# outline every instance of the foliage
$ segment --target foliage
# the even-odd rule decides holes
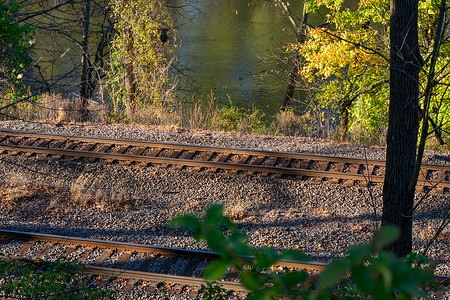
[[[268,125],[268,121],[264,112],[257,108],[252,109],[248,109],[236,106],[232,104],[221,107],[218,111],[215,119],[213,127],[216,129],[226,131],[240,131],[244,133],[264,133],[267,129]]]
[[[233,293],[220,287],[220,286],[215,284],[215,282],[209,282],[205,285],[202,285],[201,290],[200,288],[199,293],[201,293],[201,297],[202,299],[211,300],[224,300],[229,299],[232,297]]]
[[[126,117],[130,121],[134,121],[135,115],[149,107],[153,107],[154,117],[161,120],[168,114],[172,113],[175,105],[175,98],[172,92],[173,86],[168,73],[171,62],[170,57],[174,48],[174,38],[168,41],[162,40],[161,35],[171,28],[169,34],[174,35],[172,22],[164,1],[158,0],[134,0],[130,1],[112,0],[112,6],[113,16],[115,20],[116,35],[112,43],[112,49],[110,57],[110,69],[107,73],[109,86],[113,100],[113,117],[119,120],[121,115]],[[125,107],[126,113],[122,113]]]
[[[2,77],[2,83],[6,83],[6,90],[13,91],[13,96],[20,96],[20,90],[24,90],[24,86],[21,81],[23,70],[33,62],[30,57],[33,47],[33,42],[32,37],[34,30],[31,26],[18,24],[15,19],[15,15],[18,11],[20,7],[15,0],[12,1],[0,2],[0,77]]]
[[[19,297],[29,299],[47,298],[56,299],[113,299],[111,292],[95,287],[88,283],[87,279],[82,277],[80,272],[83,266],[73,262],[62,262],[59,258],[54,262],[42,262],[44,261],[33,262],[14,260],[4,257],[0,257],[0,294],[2,297],[11,298]]]
[[[400,299],[406,299],[414,296],[427,297],[427,293],[420,287],[432,280],[432,268],[417,266],[418,258],[424,261],[423,257],[411,256],[407,258],[399,258],[381,250],[398,237],[398,231],[392,227],[385,227],[375,234],[373,244],[364,244],[351,247],[347,256],[340,260],[334,261],[328,265],[318,278],[312,277],[305,271],[287,270],[280,272],[271,269],[271,266],[283,260],[305,261],[308,257],[299,251],[288,250],[280,254],[273,249],[266,247],[259,249],[253,249],[247,244],[245,235],[239,231],[229,218],[223,216],[221,205],[214,205],[207,210],[204,221],[193,215],[187,215],[179,217],[171,221],[170,225],[174,227],[183,226],[192,231],[194,238],[198,241],[205,240],[211,250],[220,253],[220,259],[212,262],[206,268],[204,274],[206,279],[215,280],[223,278],[230,266],[238,272],[240,281],[250,292],[248,299],[269,299],[286,297],[290,298],[329,299],[338,295],[345,297],[366,297],[370,295],[375,299],[392,299],[396,296]],[[412,261],[417,264],[412,267]]]
[[[263,111],[256,107],[250,108],[241,107],[236,105],[229,98],[229,102],[219,108],[219,102],[212,91],[207,97],[208,101],[204,101],[203,98],[197,99],[193,98],[193,102],[189,108],[185,110],[188,113],[185,115],[188,125],[191,129],[203,129],[227,131],[238,131],[244,133],[253,133],[262,134],[270,132],[270,122],[269,120]]]
[[[388,101],[389,97],[389,0],[361,0],[354,7],[349,7],[342,1],[330,0],[308,1],[307,10],[310,14],[319,15],[319,10],[327,12],[322,24],[315,26],[311,25],[307,27],[306,34],[309,38],[303,43],[295,43],[288,46],[287,51],[298,52],[302,60],[299,77],[299,83],[303,89],[318,91],[311,94],[315,97],[314,101],[324,108],[328,109],[332,107],[339,109],[341,126],[348,128],[354,135],[362,132],[365,137],[371,138],[384,131],[387,126]],[[431,53],[439,7],[433,0],[420,0],[419,5],[419,22],[421,50],[422,56],[426,57]],[[434,97],[431,111],[435,124],[442,125],[449,133],[450,125],[445,123],[449,121],[448,108],[450,102],[446,94],[447,90],[448,78],[443,76]],[[445,75],[450,49],[448,43],[443,36],[438,69],[440,75]],[[421,72],[421,82],[425,82],[427,66]],[[422,91],[426,88],[423,83]],[[348,126],[346,120],[348,116]]]

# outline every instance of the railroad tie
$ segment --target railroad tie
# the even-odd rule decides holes
[[[181,154],[182,150],[174,150],[169,157],[169,158],[174,159],[179,158],[177,157]],[[170,165],[175,166],[178,164],[172,165],[174,164],[161,164],[162,169],[163,168],[166,168],[170,166]]]
[[[182,273],[182,276],[186,276],[188,277],[192,276],[193,272],[197,269],[198,265],[204,259],[198,258],[191,258]]]
[[[91,247],[90,246],[86,247],[82,253],[77,259],[80,263],[82,263],[87,260],[87,259],[91,254],[94,250],[95,247]]]
[[[102,145],[96,152],[102,153],[106,153],[112,146],[111,144],[104,144],[106,145]],[[89,157],[91,158],[87,158],[87,160],[86,160],[88,163],[92,163],[96,161],[97,158],[93,157]]]
[[[335,164],[335,167],[334,172],[341,173],[342,173],[345,167],[345,163],[339,162]]]
[[[139,156],[140,155],[148,148],[146,147],[140,147],[134,151],[133,155]]]
[[[153,262],[154,262],[158,255],[156,255],[152,253],[150,253],[147,257],[142,263],[137,270],[140,271],[146,272],[150,267]]]
[[[308,169],[309,165],[313,162],[310,160],[301,160],[299,163],[299,164],[298,168],[301,169]]]
[[[267,160],[265,165],[271,167],[275,165],[277,160],[276,158],[271,158]],[[259,175],[263,177],[268,177],[269,175],[269,173],[268,172],[264,172]]]
[[[117,151],[113,151],[114,154],[122,154],[126,152],[129,147],[129,145],[122,145],[122,147],[121,145]],[[108,163],[112,163],[118,159],[106,159],[105,161]]]
[[[127,283],[123,289],[124,291],[128,292],[132,290],[134,286],[137,282],[137,280],[135,279],[129,279]]]
[[[204,161],[210,161],[215,155],[215,153],[213,152],[209,153],[204,159]],[[193,170],[195,172],[200,172],[202,169],[202,167],[200,166],[196,167],[194,167]]]
[[[189,297],[196,299],[198,298],[199,292],[199,288],[191,287],[190,288],[188,293]]]
[[[23,138],[24,140],[24,137],[19,137],[21,136],[14,138],[12,141],[13,144],[18,145]]]
[[[23,146],[30,146],[38,140],[38,138],[30,138],[28,141],[23,144]]]
[[[227,161],[230,155],[225,153],[226,154],[221,154],[221,155],[217,161],[217,162],[221,162],[222,163]],[[218,170],[218,168],[212,167],[214,168],[209,168],[207,172],[210,173],[216,173]]]
[[[358,174],[358,173],[360,169],[360,164],[353,163],[353,165],[352,163],[349,169],[349,173],[354,174]]]
[[[87,144],[83,146],[80,150],[81,151],[86,151],[88,152],[92,150],[96,145],[97,144],[91,143],[89,144]],[[81,158],[81,156],[73,156],[73,159],[77,159]]]
[[[51,248],[55,246],[55,244],[53,243],[46,243],[41,249],[41,250],[36,253],[35,254],[35,255],[31,258],[36,260],[39,259],[43,259],[45,255]]]
[[[46,140],[42,140],[37,143],[36,147],[42,147],[40,148],[48,146],[51,142],[53,140],[47,139]],[[54,145],[52,146],[55,148],[59,148],[63,143],[64,145],[65,141],[61,141],[59,142],[58,142]]]
[[[112,254],[115,251],[112,249],[108,248],[106,249],[105,249],[99,257],[94,261],[93,265],[95,266],[99,266],[103,264]]]
[[[76,245],[69,245],[65,250],[65,251],[62,255],[62,257],[67,258],[65,259],[69,258],[69,256],[79,247]]]
[[[191,160],[189,159],[191,159],[196,155],[197,151],[188,151],[187,153],[183,155],[183,159]],[[180,170],[184,168],[185,166],[181,164],[174,166],[175,169]]]
[[[123,251],[118,258],[114,263],[113,267],[115,268],[119,268],[123,266],[128,260],[132,255],[134,253],[130,251]]]
[[[355,180],[351,179],[349,179],[345,181],[344,185],[347,186],[354,186],[355,184]]]
[[[340,179],[338,177],[334,177],[330,179],[330,183],[334,184],[338,184]]]
[[[257,157],[254,161],[250,161],[249,165],[257,165],[257,166],[262,164],[266,157],[264,156],[261,156]],[[257,172],[251,171],[247,171],[246,174],[250,176],[254,175]]]
[[[172,286],[171,289],[172,293],[178,296],[179,295],[180,295],[183,290],[183,286],[179,284],[176,284]]]
[[[0,246],[3,246],[7,244],[10,240],[10,238],[6,236],[0,236]]]
[[[330,162],[324,161],[323,160],[320,164],[319,169],[321,171],[327,171],[328,168],[330,164]]]
[[[72,150],[76,148],[79,143],[80,142],[76,142],[68,141],[67,140],[68,146],[63,149],[68,150]],[[64,155],[57,154],[52,157],[55,159],[60,159],[64,156],[66,155]],[[66,142],[63,142],[59,145],[61,146]]]
[[[29,241],[27,241],[18,252],[15,253],[15,256],[18,257],[22,257],[27,253],[30,248],[34,246],[35,242],[31,240]]]
[[[293,160],[292,158],[284,158],[283,161],[282,161],[280,166],[283,168],[289,168],[289,167],[291,164]],[[276,179],[277,178],[282,178],[283,174],[282,173],[278,173],[274,175]]]
[[[160,272],[160,273],[165,274],[167,274],[169,271],[171,267],[178,257],[179,256],[168,256],[165,261],[161,267]]]

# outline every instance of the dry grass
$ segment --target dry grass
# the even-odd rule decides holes
[[[200,129],[205,130],[210,129],[211,125],[216,123],[216,122],[219,117],[217,100],[213,92],[211,91],[207,98],[207,103],[205,106],[203,98],[197,99],[199,100],[194,99],[192,106],[187,113],[187,124],[190,129]]]
[[[72,205],[76,207],[82,207],[93,208],[103,210],[114,210],[119,208],[127,210],[128,209],[134,208],[136,200],[131,194],[123,191],[107,190],[103,188],[103,183],[106,179],[104,175],[96,176],[91,174],[87,174],[79,177],[70,187],[69,194]]]
[[[296,115],[292,110],[287,110],[285,111],[280,111],[276,116],[276,124],[275,122],[276,132],[281,134],[291,136],[303,136],[307,135],[308,127],[311,120],[311,116],[308,112],[302,115]]]
[[[12,108],[8,113],[13,116],[27,120],[35,120],[59,123],[72,123],[80,121],[81,105],[81,99],[78,97],[64,97],[60,94],[49,93],[41,96],[34,102],[23,102]],[[107,118],[107,109],[105,105],[93,101],[89,101],[88,108],[91,122],[106,122]]]
[[[62,181],[51,185],[47,185],[37,182],[29,181],[22,177],[16,177],[10,178],[9,182],[0,190],[0,207],[2,211],[9,212],[14,211],[21,214],[27,211],[39,211],[49,213],[65,213],[74,208],[81,208],[96,209],[104,211],[110,211],[119,209],[124,210],[134,209],[136,204],[136,199],[133,195],[120,191],[105,190],[102,186],[102,181],[105,180],[104,176],[94,176],[90,174],[81,176],[67,187]]]
[[[124,121],[138,124],[147,125],[159,125],[172,126],[181,123],[181,117],[176,109],[170,110],[166,108],[161,107],[157,107],[149,105],[138,109],[134,112],[127,115],[126,119],[118,121]]]

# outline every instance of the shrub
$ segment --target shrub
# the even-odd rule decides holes
[[[194,238],[198,241],[205,240],[211,250],[220,253],[220,259],[212,262],[205,268],[205,278],[212,280],[222,279],[230,266],[237,270],[241,283],[250,291],[248,299],[269,299],[286,297],[291,298],[328,299],[339,296],[346,297],[371,297],[375,299],[407,299],[413,297],[426,297],[425,284],[433,280],[433,270],[426,264],[426,258],[422,256],[412,255],[406,258],[398,258],[382,249],[397,238],[399,232],[393,227],[385,227],[374,234],[373,244],[356,245],[350,248],[348,255],[342,259],[331,262],[317,278],[311,277],[306,271],[288,270],[282,273],[271,270],[271,266],[283,260],[294,260],[303,261],[308,259],[302,252],[290,250],[279,254],[273,249],[266,247],[259,249],[253,249],[247,244],[245,235],[239,231],[229,218],[223,216],[221,205],[215,205],[208,209],[204,221],[193,215],[182,216],[171,221],[170,225],[174,227],[183,226],[192,231]]]
[[[88,283],[87,279],[81,274],[83,266],[73,262],[63,262],[59,259],[54,262],[45,262],[41,261],[35,262],[22,261],[9,259],[5,257],[0,257],[0,297],[7,298],[18,299],[113,299],[111,292],[94,286]]]

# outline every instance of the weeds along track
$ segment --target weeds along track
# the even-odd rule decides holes
[[[173,290],[181,290],[186,286],[199,288],[207,283],[203,277],[203,271],[207,263],[220,257],[217,253],[201,251],[173,248],[157,247],[145,245],[116,242],[52,235],[14,231],[0,230],[0,250],[4,247],[8,249],[14,249],[13,253],[8,253],[8,257],[28,261],[54,261],[58,258],[63,258],[69,260],[75,260],[85,265],[84,272],[102,276],[104,281],[120,278],[129,280],[126,288],[130,290],[137,281],[148,281],[156,283],[163,282],[174,285]],[[319,263],[286,261],[274,267],[281,268],[299,268],[316,272],[323,270],[324,264]],[[247,291],[237,280],[237,275],[231,269],[224,280],[216,282],[226,290],[241,291]],[[14,246],[8,247],[9,243]]]
[[[83,159],[89,162],[101,160],[111,163],[117,161],[127,164],[138,164],[144,166],[153,165],[163,167],[185,168],[197,172],[202,171],[212,173],[227,171],[232,174],[243,173],[250,175],[285,177],[294,177],[300,180],[312,179],[318,181],[327,181],[349,185],[357,185],[366,186],[374,184],[382,184],[384,180],[385,162],[380,160],[369,160],[357,158],[330,156],[324,156],[296,153],[215,147],[184,144],[160,143],[142,141],[40,133],[0,130],[0,150],[5,151],[12,155],[38,156],[43,158],[50,157],[54,159],[68,158],[75,159]],[[423,164],[417,187],[417,191],[427,191],[431,189],[438,193],[448,193],[450,189],[450,165]]]
[[[198,293],[198,289],[207,282],[203,277],[203,271],[207,263],[220,257],[217,253],[175,248],[156,247],[147,245],[125,243],[54,235],[4,230],[0,230],[0,249],[5,248],[10,250],[14,249],[13,253],[8,253],[8,257],[27,261],[54,261],[59,258],[64,258],[68,260],[75,260],[85,265],[84,272],[90,274],[102,276],[101,281],[107,282],[116,278],[122,278],[128,280],[125,289],[131,290],[137,281],[149,281],[155,284],[162,282],[170,284],[175,293],[180,292],[188,286],[193,293]],[[326,265],[322,263],[289,261],[282,261],[272,267],[280,269],[289,268],[302,269],[316,274],[322,270]],[[228,290],[245,292],[246,290],[237,280],[237,275],[231,268],[225,279],[215,283]],[[450,285],[450,276],[434,275],[441,285]],[[14,247],[7,247],[10,243]]]

